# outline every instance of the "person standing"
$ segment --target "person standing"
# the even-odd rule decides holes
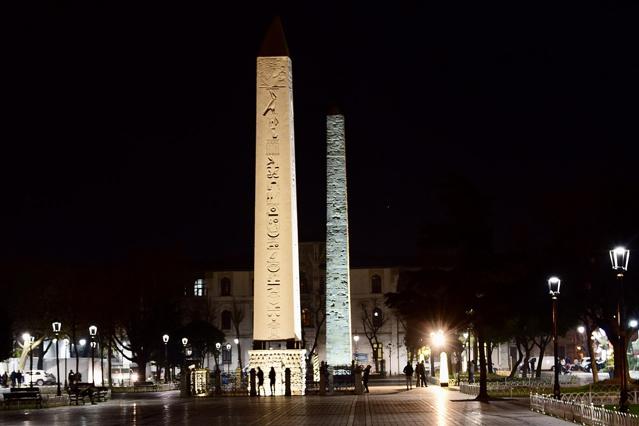
[[[366,393],[370,393],[369,390],[368,386],[369,376],[370,378],[371,365],[367,365],[363,372],[362,382],[364,386],[365,390]]]
[[[275,373],[274,367],[271,367],[269,374],[271,396],[274,396],[275,390],[276,372]]]
[[[11,387],[15,388],[17,384],[17,374],[15,370],[13,370],[10,376],[11,383]]]
[[[22,384],[24,380],[24,377],[21,371],[19,370],[18,370],[16,378],[17,379],[18,387],[22,387]]]
[[[422,383],[422,386],[426,387],[428,386],[427,382],[425,365],[423,360],[422,360],[419,365],[420,367],[420,375]]]
[[[256,375],[258,379],[258,385],[257,390],[258,398],[261,394],[260,393],[260,388],[264,391],[264,395],[267,395],[265,394],[264,383],[264,373],[259,366],[257,369],[258,370]]]
[[[75,383],[75,375],[73,371],[74,370],[70,370],[68,374],[68,380],[69,386],[73,386]]]
[[[409,361],[407,363],[403,370],[404,373],[406,378],[406,386],[407,390],[413,389],[412,388],[412,375],[414,374],[414,370]]]

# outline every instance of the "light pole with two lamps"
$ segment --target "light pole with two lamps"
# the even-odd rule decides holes
[[[629,259],[629,250],[624,247],[617,247],[609,252],[613,271],[617,271],[618,290],[617,303],[617,318],[619,349],[619,353],[621,385],[619,407],[619,411],[627,413],[629,409],[629,405],[627,385],[627,361],[626,336],[626,329],[625,324],[622,318],[623,312],[623,305],[624,289],[623,285],[624,271],[627,271]]]
[[[57,374],[56,378],[57,384],[57,396],[60,397],[61,395],[60,379],[59,356],[59,335],[61,328],[61,323],[58,321],[54,321],[52,324],[53,331],[55,335],[56,341],[56,364]]]
[[[95,348],[96,346],[95,337],[97,334],[97,326],[93,325],[89,326],[89,331],[91,340],[90,344],[91,348],[91,356],[92,378],[92,383],[94,387],[95,385],[95,378],[94,373],[95,369],[94,358]]]
[[[553,340],[554,362],[554,376],[553,397],[560,400],[559,369],[558,351],[557,330],[557,299],[560,292],[560,287],[561,281],[557,276],[551,276],[548,280],[549,293],[552,299],[552,334]]]

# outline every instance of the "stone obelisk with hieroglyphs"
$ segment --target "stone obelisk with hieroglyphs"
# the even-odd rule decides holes
[[[256,150],[255,235],[254,258],[254,350],[249,352],[249,363],[252,368],[260,367],[267,372],[273,366],[276,370],[276,394],[284,394],[283,379],[286,368],[291,370],[291,394],[303,394],[305,386],[305,350],[294,348],[301,339],[301,319],[299,285],[299,264],[297,222],[292,77],[292,65],[280,20],[276,18],[269,29],[257,59]]]
[[[327,115],[327,229],[326,252],[326,361],[331,366],[337,366],[350,365],[352,358],[351,333],[351,314],[350,291],[348,220],[344,117],[335,108]]]

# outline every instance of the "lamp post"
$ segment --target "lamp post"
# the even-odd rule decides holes
[[[219,364],[219,353],[221,348],[221,344],[220,342],[216,342],[215,346],[216,350],[215,354],[216,364],[216,368],[219,372],[220,369]]]
[[[169,335],[165,333],[162,337],[164,345],[165,359],[165,383],[168,383],[169,368],[168,361],[168,347]]]
[[[64,344],[64,353],[65,353],[64,357],[65,369],[64,380],[64,384],[65,390],[68,386],[67,377],[67,360],[69,352],[69,339],[65,338],[63,342]]]
[[[59,356],[59,333],[61,329],[61,323],[55,320],[52,324],[53,331],[56,337],[56,366],[57,374],[56,378],[57,382],[57,396],[59,397],[61,396],[60,379]]]
[[[96,346],[95,337],[97,333],[97,326],[93,325],[89,326],[89,331],[91,339],[90,345],[91,347],[91,356],[92,378],[92,383],[94,387],[95,385],[95,380],[94,373],[95,369],[94,358],[95,348]]]
[[[617,305],[617,317],[619,349],[619,355],[621,375],[621,385],[620,394],[619,411],[627,413],[629,408],[627,385],[627,369],[626,336],[626,326],[622,319],[623,309],[623,302],[624,290],[623,285],[624,271],[627,271],[629,259],[629,251],[624,247],[617,247],[609,252],[613,271],[617,271],[618,290]]]
[[[554,378],[553,395],[555,399],[560,399],[559,370],[558,352],[557,331],[557,299],[560,292],[560,288],[561,280],[557,277],[553,276],[548,279],[549,294],[551,295],[552,301],[552,332],[553,340],[554,362]]]
[[[239,345],[240,342],[238,338],[236,338],[235,337],[234,342],[236,346],[238,359],[238,366],[241,370],[243,366],[242,367],[241,350],[241,349]]]
[[[231,349],[232,347],[230,343],[227,343],[226,345],[226,349],[228,353],[227,371],[227,375],[231,374],[230,373],[231,354]]]
[[[389,366],[388,370],[389,377],[392,373],[391,365],[392,363],[392,344],[390,341],[387,346],[388,346],[389,352]]]

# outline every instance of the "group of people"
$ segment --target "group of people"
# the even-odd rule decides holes
[[[257,397],[261,396],[260,388],[263,392],[263,395],[266,396],[266,392],[264,388],[264,374],[263,370],[259,367],[257,367],[257,371],[256,376],[258,381],[257,388]],[[275,388],[276,374],[274,367],[271,367],[268,375],[270,383],[270,388],[271,396],[274,396],[275,392]]]
[[[82,379],[82,376],[80,372],[74,373],[72,369],[68,374],[68,380],[69,386],[73,386],[74,384],[81,383]]]
[[[9,383],[13,387],[21,387],[24,381],[24,376],[19,369],[16,373],[15,369],[9,376],[6,371],[0,376],[0,385],[3,387],[9,387]]]
[[[403,372],[406,378],[406,386],[407,390],[412,389],[412,380],[413,374],[415,374],[416,380],[416,387],[427,387],[426,369],[423,361],[416,363],[415,369],[408,361],[403,370]]]

